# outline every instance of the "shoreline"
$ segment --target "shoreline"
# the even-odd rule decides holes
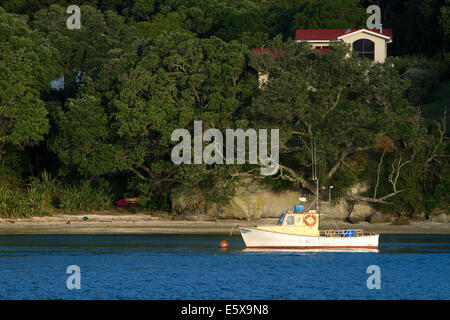
[[[128,214],[112,215],[102,214],[68,215],[61,215],[20,219],[0,219],[0,235],[27,234],[225,234],[229,235],[234,224],[247,224],[247,221],[226,219],[213,221],[201,221],[169,220],[152,216],[148,214]],[[339,221],[321,221],[319,229],[363,229],[364,233],[397,234],[450,234],[450,222],[413,222],[409,225],[392,225],[388,223],[381,223],[371,224],[366,222],[355,224]],[[278,219],[267,219],[251,220],[249,224],[275,224]],[[236,226],[233,229],[233,235],[240,233]],[[84,216],[88,217],[87,221],[82,220]]]

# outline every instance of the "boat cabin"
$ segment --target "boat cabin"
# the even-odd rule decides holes
[[[301,235],[316,236],[320,236],[318,225],[319,227],[319,214],[314,210],[304,210],[303,205],[298,205],[294,207],[294,212],[288,213],[282,213],[278,221],[277,225],[258,226],[259,229],[270,231],[274,231],[291,234]]]

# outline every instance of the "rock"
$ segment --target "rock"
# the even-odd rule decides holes
[[[176,215],[173,217],[173,221],[186,221],[186,219],[187,215]]]
[[[186,221],[195,221],[199,220],[199,216],[197,215],[185,215],[184,217]]]
[[[347,219],[351,210],[351,206],[349,202],[343,199],[338,201],[338,202],[334,204],[334,203],[325,202],[321,203],[321,217],[320,215],[321,220],[325,221],[332,220],[339,220],[343,221]]]
[[[348,216],[347,221],[353,224],[357,224],[362,221],[356,218],[350,217],[349,218]]]
[[[207,201],[205,193],[200,190],[192,189],[176,189],[170,194],[173,212],[177,215],[182,215],[186,216],[193,215],[198,216],[198,219],[229,219],[252,220],[268,218],[278,218],[281,213],[292,211],[294,205],[298,203],[298,198],[301,197],[311,198],[311,197],[298,191],[290,190],[279,192],[275,192],[268,187],[263,185],[259,185],[250,180],[243,180],[236,189],[233,197],[226,203]],[[337,220],[344,221],[349,218],[356,223],[360,221],[368,221],[369,216],[378,212],[366,202],[358,202],[355,204],[344,199],[334,202],[321,202],[321,220]],[[368,186],[362,182],[352,187],[351,192],[356,193],[367,191]]]
[[[397,214],[391,213],[383,213],[383,217],[385,222],[394,222],[397,218]]]
[[[380,212],[375,212],[375,213],[369,216],[369,222],[372,223],[384,223],[384,218],[382,213]]]
[[[216,221],[217,219],[215,217],[208,215],[199,215],[198,217],[198,221]]]
[[[434,208],[431,212],[430,215],[430,216],[434,216],[439,215],[443,213],[448,214],[450,214],[450,211],[444,209],[439,207]]]
[[[425,221],[426,219],[426,214],[422,212],[416,212],[411,215],[410,220],[417,221]]]
[[[205,206],[206,201],[204,196],[201,192],[194,190],[176,190],[171,193],[170,197],[172,204],[172,210],[178,214],[190,215],[192,214],[197,215],[204,214]]]
[[[350,194],[358,195],[367,191],[369,188],[368,184],[364,182],[359,182],[357,183],[349,189]]]
[[[173,216],[167,213],[159,212],[153,212],[152,211],[151,216],[161,218],[165,220],[172,220]]]
[[[448,222],[448,215],[450,212],[447,210],[446,210],[443,208],[436,207],[431,211],[430,216],[432,222]]]
[[[432,216],[431,219],[432,222],[448,222],[448,215],[445,213],[440,213],[442,214]]]
[[[261,186],[257,188],[253,186],[239,186],[236,191],[235,194],[228,203],[223,204],[219,202],[207,202],[201,192],[195,190],[177,191],[171,194],[172,207],[177,215],[187,215],[208,216],[216,218],[229,219],[239,219],[244,220],[264,218],[277,218],[282,213],[293,209],[294,204],[298,203],[298,198],[302,196],[298,191],[286,191],[277,193],[266,187]]]
[[[366,202],[357,202],[353,207],[353,208],[349,216],[349,221],[367,221],[371,215],[375,214],[377,211],[371,206]]]
[[[400,216],[400,217],[395,220],[395,221],[390,224],[392,225],[409,225],[411,224],[409,220],[409,219],[404,216]]]

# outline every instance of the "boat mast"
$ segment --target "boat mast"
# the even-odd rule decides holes
[[[320,225],[320,219],[319,190],[319,179],[317,167],[317,148],[315,138],[313,138],[312,143],[312,177],[316,184],[316,195],[315,200],[316,208],[316,212],[318,215],[318,222]]]
[[[317,149],[315,140],[313,137],[312,144],[312,179],[316,184],[316,194],[315,201],[314,201],[316,205],[316,211],[319,212],[319,179],[317,171]]]

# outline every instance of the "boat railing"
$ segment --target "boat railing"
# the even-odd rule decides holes
[[[320,230],[320,236],[331,237],[345,237],[362,236],[363,234],[363,230],[361,229],[354,229],[342,230],[338,230],[332,229],[334,230]]]

